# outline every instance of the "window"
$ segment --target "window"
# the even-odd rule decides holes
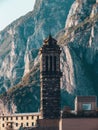
[[[82,104],[82,109],[85,110],[91,110],[91,104]]]
[[[46,71],[48,71],[48,56],[47,55],[45,59],[46,61],[45,65],[46,63]]]
[[[50,56],[50,71],[52,71],[52,56]]]
[[[39,118],[39,116],[37,116],[37,121]]]
[[[13,119],[11,116],[11,121]]]
[[[23,120],[23,117],[21,117],[21,120]]]
[[[34,119],[34,116],[32,116],[32,119]]]
[[[4,122],[4,117],[2,119]]]
[[[10,126],[10,128],[13,128],[13,123],[11,123]]]
[[[4,124],[2,124],[2,127],[4,127]]]
[[[28,116],[26,118],[28,121]]]
[[[27,121],[26,126],[28,126],[29,125]]]
[[[21,123],[22,128],[23,127],[23,123]]]
[[[8,117],[6,117],[6,120],[8,120]]]
[[[16,120],[18,120],[18,117],[16,117]]]
[[[34,126],[34,122],[32,122],[32,126]]]
[[[54,71],[56,71],[56,56],[54,56]]]
[[[16,127],[18,127],[18,123],[16,123]]]

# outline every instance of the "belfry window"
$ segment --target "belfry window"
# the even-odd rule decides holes
[[[46,65],[46,71],[48,71],[48,57],[47,55],[45,59],[46,63],[45,62]]]
[[[52,56],[50,56],[50,71],[52,71]]]
[[[56,56],[54,56],[54,71],[56,71]]]

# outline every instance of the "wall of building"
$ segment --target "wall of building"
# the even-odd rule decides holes
[[[36,122],[38,118],[40,119],[41,118],[40,113],[25,113],[27,114],[23,113],[25,114],[18,114],[8,115],[0,116],[0,130],[6,130],[7,125],[10,125],[12,123],[14,129],[17,130],[21,127],[19,126],[28,127],[32,127],[36,125]]]
[[[91,110],[96,110],[96,106],[95,102],[81,102],[83,103],[80,102],[76,104],[78,105],[75,107],[75,111],[82,111],[83,109],[83,104],[91,104]]]
[[[97,100],[96,96],[77,96],[75,100],[75,111],[82,111],[83,109],[83,104],[90,104],[91,106],[91,110],[96,110],[97,108]]]
[[[59,119],[41,119],[41,120],[39,120],[39,127],[31,128],[30,130],[59,130]],[[28,129],[29,130],[29,129]]]
[[[98,118],[70,118],[68,119],[67,117],[66,119],[62,119],[60,122],[60,130],[98,130]]]

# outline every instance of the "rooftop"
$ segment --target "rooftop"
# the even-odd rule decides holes
[[[5,115],[1,115],[0,117],[8,117],[21,116],[37,116],[42,114],[39,112],[36,113],[18,113]]]
[[[50,34],[48,38],[44,40],[44,44],[47,45],[52,46],[57,44],[57,41],[53,38],[52,37]]]
[[[77,96],[75,99],[75,100],[80,101],[96,101],[97,99],[97,97],[95,96]]]

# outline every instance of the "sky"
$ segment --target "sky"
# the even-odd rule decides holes
[[[2,30],[8,25],[15,20],[21,16],[22,16],[29,12],[30,11],[32,11],[34,6],[35,0],[0,0],[0,32]]]

